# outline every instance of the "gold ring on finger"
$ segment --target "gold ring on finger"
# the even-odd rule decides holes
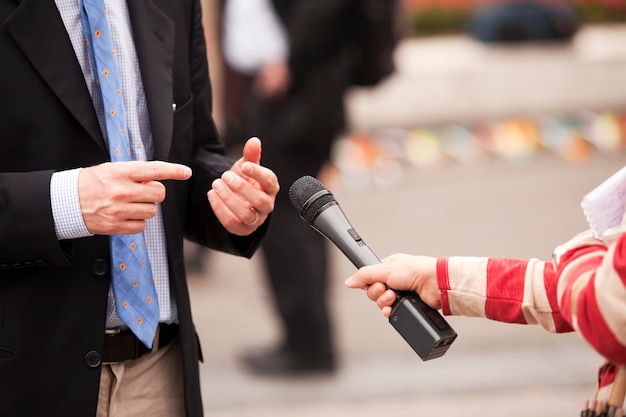
[[[255,224],[258,220],[259,219],[259,215],[257,211],[253,208],[252,210],[254,213],[254,219],[250,222],[244,222],[246,225],[251,226]]]

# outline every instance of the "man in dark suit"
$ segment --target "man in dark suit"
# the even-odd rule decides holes
[[[250,257],[260,243],[279,186],[274,173],[260,165],[261,141],[249,140],[236,164],[225,156],[211,116],[211,91],[199,0],[105,0],[121,81],[132,152],[137,161],[110,163],[99,84],[90,63],[77,0],[0,0],[0,49],[5,65],[0,66],[0,331],[0,415],[4,417],[83,417],[99,415],[202,416],[198,361],[202,358],[191,315],[183,258],[183,237],[224,252]],[[108,235],[144,232],[159,301],[160,324],[150,352],[119,320],[111,288],[111,256]]]

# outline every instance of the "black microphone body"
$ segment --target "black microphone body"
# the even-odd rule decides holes
[[[333,243],[357,268],[380,263],[380,260],[365,243],[350,223],[339,205],[330,192],[316,179],[308,175],[295,181],[288,192],[292,203],[299,212],[300,216],[314,229]],[[437,311],[423,302],[415,292],[395,291],[398,297],[393,306],[389,321],[393,326],[420,357],[424,361],[442,356],[456,338],[457,334]]]

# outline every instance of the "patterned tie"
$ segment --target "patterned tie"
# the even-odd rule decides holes
[[[159,321],[159,310],[156,292],[143,232],[132,235],[111,235],[110,240],[112,262],[113,290],[119,317],[147,347],[151,348]],[[126,122],[120,78],[107,19],[107,11],[103,0],[81,0],[81,21],[93,68],[96,73],[96,82],[100,88],[104,110],[110,157],[112,162],[133,161],[129,140],[127,136]]]

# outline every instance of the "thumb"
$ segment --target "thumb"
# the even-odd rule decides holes
[[[352,276],[346,279],[345,284],[348,288],[365,288],[377,281],[381,281],[382,277],[381,275],[375,273],[377,269],[375,264],[369,266],[365,266],[356,271]]]
[[[345,280],[345,285],[349,288],[363,288],[362,282],[361,281],[356,279],[355,275],[352,275]]]
[[[243,150],[243,160],[257,164],[259,164],[261,159],[261,143],[260,139],[256,137],[251,137],[253,138],[248,139],[245,144]]]

